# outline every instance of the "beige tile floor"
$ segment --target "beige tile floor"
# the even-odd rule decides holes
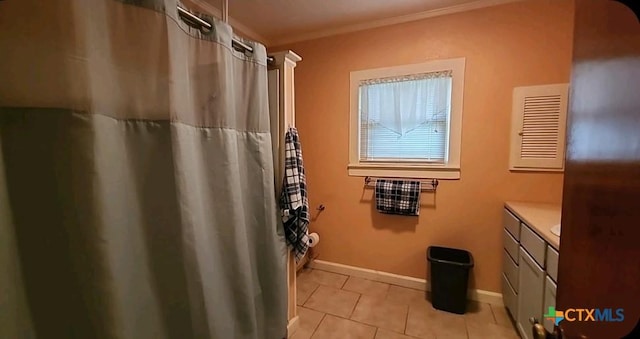
[[[465,315],[459,315],[436,310],[431,305],[422,291],[319,270],[305,269],[298,273],[297,297],[300,326],[293,339],[455,339],[460,338],[473,339],[480,338],[503,339],[519,338],[504,307],[494,306],[485,303],[471,302]]]

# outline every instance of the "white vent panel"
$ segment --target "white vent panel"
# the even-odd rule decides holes
[[[566,84],[557,85],[522,87],[514,89],[514,95],[512,125],[511,166],[511,170],[562,170],[564,161],[565,132],[568,89]]]

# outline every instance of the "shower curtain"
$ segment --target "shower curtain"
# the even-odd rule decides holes
[[[266,50],[263,45],[245,40],[255,51],[249,55],[232,49],[232,30],[227,24],[208,18],[214,28],[200,31],[178,18],[175,0],[12,0],[0,2],[0,338],[245,338],[272,339],[286,336],[286,244],[277,218],[267,92]]]

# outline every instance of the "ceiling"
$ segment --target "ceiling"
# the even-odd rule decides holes
[[[272,46],[369,28],[416,20],[428,17],[501,4],[518,0],[228,0],[230,23],[238,30],[252,38]],[[220,9],[222,0],[206,0],[211,5]]]

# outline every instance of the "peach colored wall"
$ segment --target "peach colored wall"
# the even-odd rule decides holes
[[[398,274],[424,278],[426,273],[425,250],[429,245],[441,245],[467,249],[473,253],[476,262],[471,281],[472,287],[492,291],[500,291],[502,244],[501,214],[503,202],[509,200],[544,202],[561,202],[562,174],[510,173],[508,169],[511,94],[514,86],[569,82],[570,77],[573,21],[573,2],[569,0],[536,0],[516,3],[336,36],[279,47],[271,50],[291,49],[303,57],[296,70],[296,113],[305,159],[311,207],[315,217],[315,207],[323,203],[327,208],[311,223],[311,230],[321,235],[321,241],[316,248],[319,259]],[[422,62],[428,60],[466,56],[461,169],[461,181],[441,181],[436,194],[422,193],[423,205],[419,218],[384,215],[375,212],[371,189],[363,189],[363,177],[348,177],[349,75],[350,71]]]

